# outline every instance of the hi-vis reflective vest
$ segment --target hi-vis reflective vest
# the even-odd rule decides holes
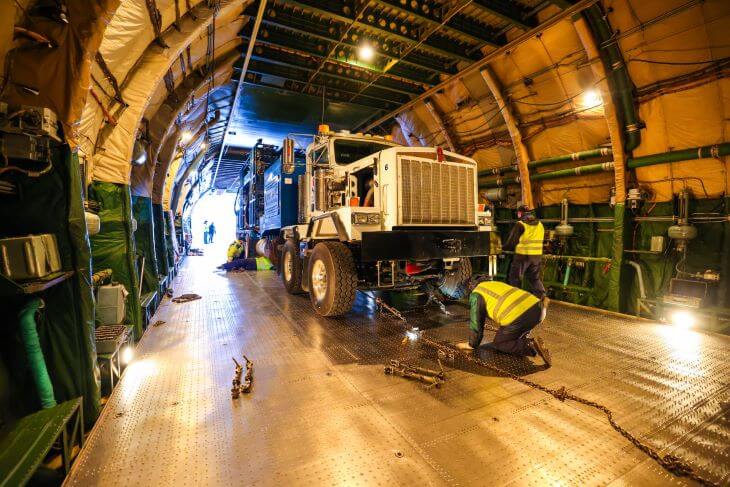
[[[270,270],[273,268],[273,265],[269,259],[265,257],[256,257],[256,261],[257,271]]]
[[[476,293],[482,296],[486,305],[486,310],[489,317],[494,321],[501,326],[508,326],[530,308],[540,301],[539,299],[530,293],[502,282],[494,281],[485,281],[476,286],[472,293]]]
[[[530,225],[521,221],[517,223],[522,225],[524,230],[515,249],[515,254],[528,255],[543,255],[544,228],[541,222],[539,222],[535,225]]]

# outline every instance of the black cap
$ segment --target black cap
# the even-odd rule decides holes
[[[521,205],[517,208],[518,216],[521,220],[531,220],[535,218],[535,216],[533,212],[530,208],[525,205]]]

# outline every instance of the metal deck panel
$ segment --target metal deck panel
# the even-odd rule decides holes
[[[149,329],[138,346],[135,362],[127,368],[65,484],[70,485],[381,485],[686,485],[654,463],[610,427],[602,414],[583,406],[559,400],[458,358],[444,362],[449,380],[441,389],[426,390],[419,384],[383,374],[383,366],[393,357],[436,368],[436,351],[420,343],[403,343],[402,323],[374,312],[372,297],[360,293],[354,312],[339,320],[316,317],[306,296],[287,296],[274,273],[216,273],[209,258],[189,257],[174,284],[176,293],[195,292],[204,299],[178,305],[166,300],[154,317],[167,323]],[[620,423],[653,445],[685,458],[716,483],[730,484],[730,337],[705,334],[553,304],[539,332],[553,352],[554,366],[546,370],[530,361],[479,350],[481,358],[547,386],[561,387],[610,406]],[[436,309],[416,310],[405,315],[429,337],[447,343],[465,340],[468,310],[455,304],[447,317]],[[232,401],[229,390],[233,372],[232,356],[244,353],[254,361],[253,393]]]

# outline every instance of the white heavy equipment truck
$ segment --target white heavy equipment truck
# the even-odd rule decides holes
[[[298,224],[281,228],[280,272],[287,291],[293,293],[308,292],[313,306],[321,316],[336,316],[351,310],[357,290],[406,290],[424,286],[438,289],[449,298],[461,298],[468,292],[467,285],[473,272],[469,257],[493,255],[498,252],[494,239],[490,239],[491,217],[478,211],[477,164],[473,159],[437,148],[400,146],[387,138],[346,132],[332,132],[324,124],[306,150],[306,169],[298,178]],[[282,153],[282,181],[295,172],[293,139],[285,139]]]

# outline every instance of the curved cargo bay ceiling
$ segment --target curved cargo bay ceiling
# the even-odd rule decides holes
[[[583,18],[567,17],[521,40],[457,80],[443,83],[420,102],[392,114],[397,123],[391,132],[403,142],[421,145],[449,145],[476,158],[482,170],[507,167],[519,162],[516,137],[504,124],[512,118],[528,161],[600,147],[613,148],[613,157],[602,158],[603,162],[624,158],[616,146],[622,144],[621,107],[612,106],[606,71],[597,53],[618,45],[629,78],[631,101],[637,113],[640,144],[632,148],[634,157],[699,146],[717,144],[728,141],[728,83],[726,77],[729,65],[730,34],[725,27],[730,16],[729,1],[623,1],[598,2],[617,41],[597,42],[595,29]],[[649,190],[654,201],[667,201],[683,187],[689,187],[696,197],[716,197],[727,193],[727,158],[717,157],[641,168],[624,179],[621,163],[616,170],[571,178],[533,182],[532,191],[536,204],[555,204],[565,197],[576,203],[607,202],[611,187],[636,183]],[[580,165],[573,162],[542,169],[530,169],[533,174]],[[388,116],[366,128],[388,127]],[[516,198],[527,199],[517,186],[510,187]],[[537,16],[546,22],[552,13],[547,9]],[[490,88],[485,78],[491,73],[497,85]]]
[[[48,106],[59,114],[68,139],[91,165],[90,179],[132,185],[133,192],[162,202],[186,172],[188,188],[198,181],[195,194],[228,186],[251,143],[260,134],[270,143],[298,127],[312,130],[322,115],[336,127],[389,133],[405,145],[439,145],[473,156],[479,163],[485,188],[501,177],[514,197],[538,205],[553,204],[566,197],[575,203],[605,202],[613,186],[620,201],[627,185],[642,184],[656,201],[667,201],[683,186],[699,197],[714,197],[727,192],[727,159],[718,156],[624,171],[629,158],[728,141],[730,34],[725,26],[730,15],[730,2],[722,0],[689,1],[589,0],[512,1],[502,0],[268,0],[256,32],[259,0],[125,0],[63,2],[67,24],[48,14],[50,2],[22,0],[0,4],[0,52],[3,56],[2,100],[15,104]],[[613,162],[615,169],[563,179],[531,180],[536,174],[581,165],[576,160],[547,168],[527,168],[527,162],[599,147],[614,152],[598,162]],[[131,164],[137,138],[148,155],[142,167]],[[38,43],[12,26],[36,32],[51,40],[52,48]],[[366,41],[376,52],[371,62],[359,60],[357,50]],[[256,40],[241,84],[243,59],[253,36]],[[184,171],[202,150],[204,155],[195,171]],[[239,91],[236,110],[230,109]]]
[[[144,115],[151,116],[157,107],[164,101],[166,92],[174,92],[185,76],[204,65],[210,69],[227,50],[238,50],[237,34],[243,23],[241,16],[242,6],[240,2],[224,1],[216,7],[199,6],[181,16],[177,26],[170,26],[159,38],[148,45],[131,69],[125,74],[120,83],[120,97],[125,104],[111,110],[92,97],[87,103],[80,131],[85,141],[94,142],[93,153],[93,176],[95,180],[118,183],[129,184],[132,153],[136,136]],[[111,41],[107,44],[106,36],[99,50],[102,58],[119,56],[128,49],[127,45]],[[138,8],[147,10],[146,1],[139,1]],[[123,22],[130,20],[126,17],[118,21]]]

